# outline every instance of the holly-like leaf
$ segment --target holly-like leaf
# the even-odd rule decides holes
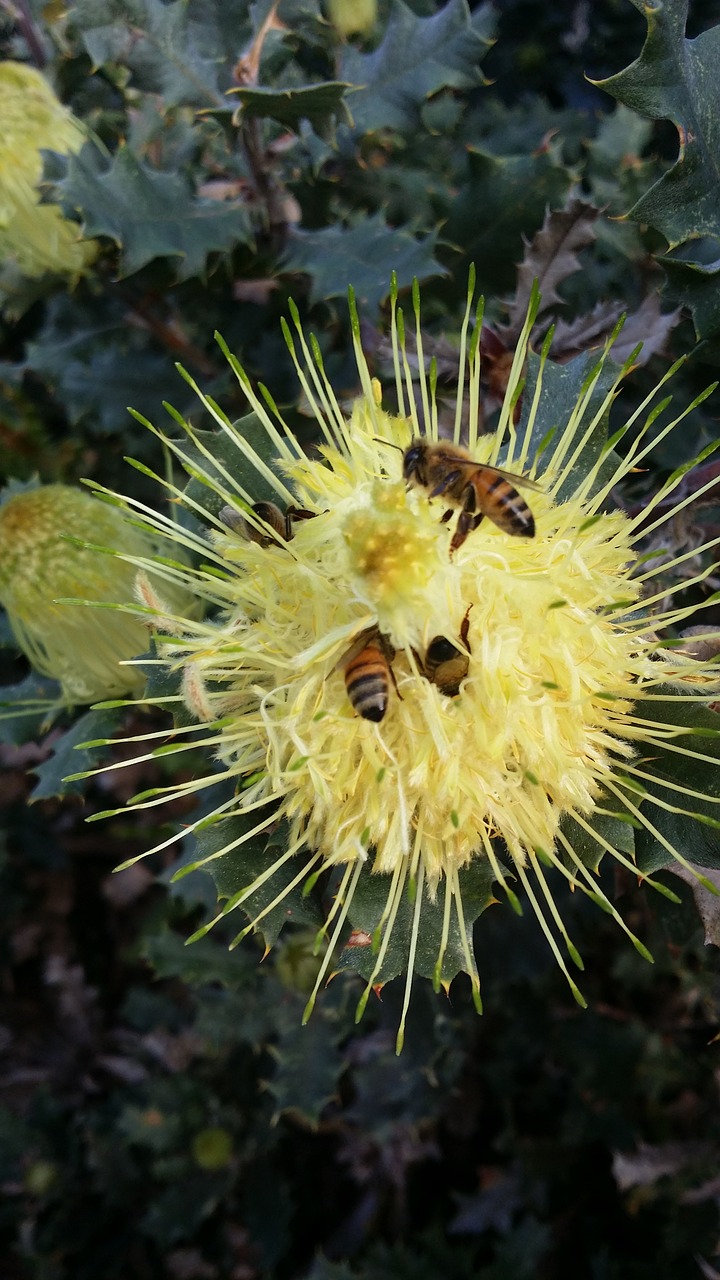
[[[552,431],[557,439],[575,407],[586,382],[598,364],[597,353],[585,353],[563,365],[546,362],[542,376],[542,385],[530,442],[529,456],[532,457]],[[573,493],[590,471],[594,468],[607,440],[607,412],[597,423],[557,494],[558,502]],[[618,372],[617,366],[607,360],[596,378],[582,421],[587,426],[597,412]],[[527,377],[519,431],[521,439],[531,410],[541,365],[540,358],[531,352],[528,357]],[[543,461],[541,457],[539,470],[542,474]],[[548,454],[553,450],[550,443]],[[583,433],[579,427],[578,436]]]
[[[196,457],[198,471],[213,477],[213,466],[211,458],[217,461],[216,481],[221,490],[227,485],[223,471],[230,471],[234,478],[252,497],[254,502],[277,500],[277,493],[265,476],[255,466],[244,450],[240,449],[231,437],[221,432],[194,431],[196,443],[189,439],[182,441],[182,451],[192,462]],[[269,467],[273,468],[278,460],[278,455],[264,425],[256,414],[252,413],[234,423],[234,429]],[[186,487],[186,494],[189,500],[201,506],[212,515],[217,516],[225,503],[220,493],[204,480],[193,476]],[[208,451],[200,452],[199,443]]]
[[[291,889],[287,888],[302,867],[303,852],[281,865],[241,903],[239,908],[251,921],[277,899],[279,903],[264,915],[258,926],[268,949],[274,945],[285,923],[290,922],[318,925],[322,918],[313,896],[303,897],[302,883]],[[284,849],[284,827],[269,835],[266,829],[216,857],[204,867],[212,876],[220,899],[231,900],[281,860]],[[231,817],[212,824],[196,833],[199,859],[213,855],[242,838],[260,822],[258,810],[247,815]],[[268,808],[268,827],[273,816]]]
[[[69,158],[67,176],[58,184],[66,206],[82,212],[87,236],[109,236],[122,250],[121,276],[130,275],[156,258],[171,257],[180,259],[177,270],[178,279],[187,279],[202,272],[208,254],[215,251],[228,251],[251,238],[248,214],[240,203],[229,204],[195,197],[185,180],[177,175],[155,170],[140,160],[126,147],[120,147],[107,170],[98,150],[88,143],[79,154]]]
[[[490,294],[512,290],[515,282],[515,265],[522,252],[523,237],[542,224],[547,206],[556,207],[564,204],[573,179],[572,173],[562,164],[556,146],[550,145],[533,154],[500,157],[475,149],[468,150],[468,173],[451,208],[447,224],[443,230],[443,238],[462,247],[465,256],[476,263],[479,289]]]
[[[653,740],[652,749],[641,763],[643,779],[629,778],[638,791],[629,790],[628,795],[663,839],[641,825],[634,830],[638,867],[646,873],[673,864],[672,847],[683,857],[704,867],[720,867],[720,716],[700,701],[662,701],[665,692],[670,700],[677,691],[672,685],[656,687],[653,692],[657,700],[638,700],[635,713],[643,720],[674,727],[679,731],[670,741]]]
[[[240,118],[270,118],[296,133],[300,132],[303,121],[307,121],[315,133],[326,142],[334,143],[336,123],[338,119],[348,124],[352,119],[343,95],[353,86],[337,81],[328,81],[317,85],[283,89],[268,88],[260,86],[233,90],[233,100],[239,100],[241,107]]]
[[[383,874],[366,874],[359,879],[355,889],[349,914],[352,932],[339,957],[337,969],[357,971],[368,981],[374,973],[377,956],[371,942],[385,911],[391,877]],[[434,900],[427,896],[421,905],[421,919],[414,965],[414,971],[427,978],[434,977],[443,934],[445,882],[441,882]],[[380,986],[407,971],[415,905],[409,894],[405,893],[398,910],[381,968],[373,979]],[[470,937],[473,922],[496,900],[493,891],[493,873],[486,858],[476,858],[459,873],[465,925]],[[442,981],[447,984],[460,972],[469,972],[456,913],[453,909],[442,969]]]
[[[691,310],[697,340],[715,336],[720,330],[720,245],[708,240],[703,246],[709,250],[710,261],[706,262],[690,259],[683,255],[683,259],[667,257],[662,260],[668,277],[667,295],[671,299],[687,306]]]
[[[276,1067],[274,1074],[265,1081],[265,1086],[275,1099],[278,1114],[293,1114],[305,1124],[314,1127],[319,1123],[322,1113],[329,1103],[338,1096],[338,1081],[347,1064],[337,1042],[341,1035],[346,1034],[347,1028],[326,1016],[324,1007],[303,1027],[298,1015],[284,1033],[280,1044],[274,1052]]]
[[[400,289],[409,286],[414,278],[420,280],[447,273],[433,255],[438,235],[435,231],[418,240],[407,232],[389,227],[380,213],[357,222],[349,228],[330,226],[318,231],[293,231],[289,238],[289,246],[283,265],[285,270],[306,273],[311,277],[310,301],[315,303],[325,298],[346,297],[348,285],[352,283],[358,303],[366,313],[375,312],[388,295],[391,273],[395,271]]]
[[[419,126],[421,107],[429,97],[444,88],[469,88],[484,82],[478,66],[491,45],[491,17],[488,5],[471,17],[466,0],[450,0],[432,17],[420,18],[400,0],[394,0],[384,39],[377,49],[366,55],[350,44],[346,47],[340,69],[340,78],[359,87],[350,104],[356,132],[362,134],[379,128],[407,132]]]
[[[60,685],[57,681],[33,672],[19,683],[0,687],[0,742],[18,746],[35,739],[45,733],[63,704],[63,697]]]
[[[613,96],[649,118],[671,120],[678,130],[679,154],[676,163],[632,208],[629,215],[637,222],[650,224],[663,234],[671,247],[705,235],[720,237],[720,169],[717,162],[720,151],[720,25],[706,31],[693,40],[685,39],[689,0],[631,1],[645,16],[649,31],[640,57],[622,72],[596,83]]]
[[[38,780],[30,796],[30,800],[34,801],[75,794],[82,794],[86,784],[82,780],[66,781],[69,775],[100,766],[108,756],[110,747],[92,747],[83,749],[82,744],[108,738],[117,733],[121,722],[122,709],[87,710],[62,736],[54,745],[52,755],[34,770]]]
[[[605,844],[594,838],[572,817],[566,816],[562,823],[562,831],[575,852],[585,866],[596,872],[606,852]],[[614,848],[632,858],[634,852],[634,831],[632,826],[627,822],[610,814],[596,813],[588,821],[597,835]],[[567,864],[571,870],[575,870],[571,859]],[[564,850],[559,846],[558,851],[562,858]],[[611,806],[618,803],[609,797]]]
[[[223,0],[220,6],[210,0],[195,0],[192,6],[177,2],[165,4],[158,0],[78,0],[72,9],[72,26],[79,34],[96,70],[111,62],[130,69],[134,88],[161,95],[166,106],[188,105],[202,108],[222,102],[221,93],[231,85],[230,70],[233,54],[237,55],[244,35],[249,35],[247,0]],[[227,24],[234,23],[234,42],[223,38],[223,10]]]

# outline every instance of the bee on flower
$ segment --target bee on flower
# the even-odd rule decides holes
[[[649,454],[654,392],[630,416],[610,444],[601,437],[607,412],[632,361],[611,372],[607,351],[588,369],[570,412],[556,414],[553,397],[542,395],[548,345],[525,374],[536,296],[517,346],[496,432],[479,433],[480,325],[471,279],[460,344],[455,420],[448,440],[440,439],[433,377],[424,373],[418,292],[413,295],[420,376],[416,387],[406,353],[404,318],[392,289],[394,403],[388,410],[363,356],[357,315],[351,310],[361,394],[348,417],[326,377],[316,343],[308,344],[295,311],[285,333],[301,386],[323,437],[316,456],[308,457],[288,425],[223,347],[268,441],[262,451],[197,390],[225,439],[224,465],[202,467],[201,484],[213,497],[211,542],[196,538],[201,567],[186,570],[185,583],[215,614],[157,636],[158,658],[177,677],[183,705],[207,731],[208,777],[167,786],[168,799],[218,782],[235,784],[201,826],[199,866],[221,865],[225,899],[217,920],[240,908],[249,918],[235,941],[295,908],[325,874],[332,890],[317,947],[327,946],[308,1004],[308,1014],[332,964],[357,967],[365,979],[358,1017],[372,990],[404,970],[406,981],[398,1048],[402,1043],[414,971],[432,977],[438,989],[464,969],[480,1008],[480,981],[472,951],[472,924],[500,887],[515,909],[528,900],[578,1002],[584,1002],[569,966],[583,967],[553,898],[551,871],[599,902],[647,955],[600,887],[594,870],[605,852],[642,878],[648,850],[687,865],[687,854],[671,825],[713,824],[719,797],[703,783],[716,694],[714,667],[675,651],[659,636],[693,612],[652,587],[657,572],[638,557],[639,538],[669,518],[667,500],[681,477],[672,477],[636,518],[608,508],[612,487]],[[158,433],[197,479],[194,430],[187,425],[188,445]],[[699,781],[689,787],[677,768],[687,764]],[[238,471],[227,465],[227,444],[237,450]],[[470,406],[468,434],[460,438],[466,397]],[[666,436],[685,418],[687,408],[662,429]],[[631,441],[622,457],[614,451],[624,434]],[[153,518],[126,500],[152,526]]]

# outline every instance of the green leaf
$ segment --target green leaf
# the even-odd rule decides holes
[[[691,310],[696,335],[699,340],[716,335],[720,330],[720,244],[710,240],[704,243],[710,251],[711,260],[707,262],[694,260],[665,257],[663,263],[668,279],[666,295],[670,300],[684,304]]]
[[[0,687],[0,742],[19,746],[44,734],[63,705],[63,696],[59,682],[33,672],[19,683]]]
[[[359,87],[349,103],[356,133],[366,133],[376,129],[393,129],[408,133],[420,125],[420,109],[429,97],[444,88],[464,89],[485,83],[478,65],[490,47],[488,10],[472,18],[465,0],[451,0],[430,18],[420,18],[400,0],[395,0],[382,44],[368,55],[351,46],[346,47],[340,67],[340,78]]]
[[[554,441],[558,440],[576,405],[584,385],[598,363],[597,352],[586,352],[562,365],[547,360],[543,370],[541,391],[530,441],[529,458],[533,457],[550,432],[554,430]],[[573,493],[596,464],[607,439],[608,412],[605,412],[598,422],[558,493],[556,501],[562,501]],[[607,360],[596,379],[577,434],[578,440],[596,413],[618,373],[618,367]],[[523,397],[522,413],[518,433],[522,437],[532,405],[541,365],[540,357],[530,352],[528,358],[527,379]],[[546,459],[552,455],[552,440],[540,460],[540,476]],[[611,466],[614,455],[610,455],[607,466]],[[603,482],[599,476],[597,486]]]
[[[438,234],[433,232],[418,240],[407,232],[389,227],[381,214],[374,214],[348,228],[330,226],[318,231],[295,230],[289,237],[289,246],[283,265],[285,270],[306,273],[311,277],[310,299],[313,304],[324,299],[346,296],[349,283],[353,285],[358,305],[368,312],[375,312],[389,293],[391,272],[396,272],[399,289],[409,286],[414,278],[422,280],[432,276],[445,275],[445,270],[433,256]]]
[[[386,906],[391,876],[369,873],[360,877],[354,892],[349,917],[354,932],[339,956],[337,969],[356,971],[368,981],[374,972],[377,956],[374,948],[359,941],[364,938],[373,938]],[[414,963],[414,971],[427,978],[434,978],[440,948],[443,926],[445,883],[441,881],[434,902],[428,895],[422,903],[419,938]],[[406,891],[402,898],[381,968],[373,980],[381,986],[407,971],[415,905]],[[486,859],[478,857],[459,873],[464,918],[468,936],[472,939],[472,924],[494,900],[492,871]],[[469,972],[456,913],[453,905],[449,935],[442,968],[442,981],[448,983],[460,972]]]
[[[161,95],[166,106],[188,105],[204,108],[221,100],[221,92],[230,87],[232,59],[242,45],[243,35],[250,36],[247,0],[224,0],[223,6],[194,0],[192,6],[177,2],[165,4],[158,0],[76,0],[71,17],[96,70],[110,62],[129,68],[136,88]],[[235,22],[234,45],[222,38],[223,8],[227,24]]]
[[[208,254],[215,251],[227,251],[250,240],[250,224],[244,205],[196,198],[185,180],[177,175],[155,170],[140,160],[126,147],[119,148],[107,170],[97,149],[88,143],[78,155],[69,157],[67,177],[58,184],[66,207],[81,210],[87,236],[109,236],[122,250],[121,276],[131,275],[156,258],[169,257],[179,258],[178,279],[183,280],[202,272]]]
[[[541,226],[547,207],[558,208],[564,205],[575,175],[561,163],[558,146],[551,144],[532,154],[498,157],[482,150],[469,148],[467,156],[467,177],[459,180],[459,195],[451,206],[449,218],[443,230],[443,238],[462,247],[464,257],[476,263],[479,290],[496,294],[515,287],[516,264],[523,252],[523,236],[528,237]]]
[[[194,431],[194,435],[204,445],[215,460],[231,473],[255,501],[277,501],[277,492],[263,474],[257,470],[252,461],[225,432]],[[276,466],[278,456],[261,420],[253,413],[233,423],[234,429],[272,469]],[[223,497],[210,485],[193,476],[186,487],[187,497],[196,503],[215,516],[225,504]],[[219,468],[215,472],[211,460],[189,439],[182,442],[183,452],[197,461],[197,467],[212,477],[214,472],[221,490],[228,485]]]
[[[30,795],[31,801],[74,795],[81,795],[88,785],[84,780],[65,781],[66,776],[99,766],[109,757],[111,747],[76,749],[79,744],[104,739],[117,734],[124,712],[118,708],[102,710],[89,710],[76,721],[54,745],[53,754],[44,762],[33,769],[39,780]]]
[[[594,838],[570,816],[566,816],[561,823],[563,833],[584,865],[596,873],[606,852],[604,845]],[[613,847],[629,857],[633,857],[635,848],[633,827],[627,822],[621,819],[607,814],[595,813],[588,820],[589,825]],[[610,803],[602,802],[605,807],[617,806],[617,801],[609,797]],[[575,869],[572,860],[567,859],[566,864],[571,871]],[[558,849],[559,856],[565,859],[564,849],[559,844]]]
[[[288,89],[276,89],[263,87],[241,88],[233,91],[233,101],[237,99],[241,105],[240,118],[270,118],[298,134],[303,121],[307,121],[315,133],[326,142],[333,143],[335,136],[335,126],[338,119],[350,124],[351,117],[343,95],[353,86],[337,81],[328,81],[321,84]]]
[[[138,954],[151,965],[157,978],[177,978],[191,987],[217,985],[230,990],[243,989],[256,966],[252,953],[239,949],[230,952],[211,938],[203,939],[188,947],[181,935],[166,928],[161,931],[146,935],[142,939]]]
[[[274,1053],[276,1069],[273,1075],[265,1081],[265,1086],[275,1099],[278,1114],[292,1114],[305,1124],[316,1128],[324,1110],[331,1101],[338,1098],[338,1081],[347,1065],[345,1057],[338,1048],[338,1039],[347,1033],[347,1027],[328,1018],[323,1007],[305,1026],[301,1025],[299,1015],[284,1033],[280,1044]]]
[[[720,107],[720,26],[715,26],[692,40],[685,40],[688,0],[631,0],[647,20],[647,37],[639,58],[623,71],[597,83],[610,94],[649,118],[671,120],[678,130],[680,147],[677,163],[631,208],[629,216],[639,223],[648,223],[663,233],[671,248],[704,235],[720,236]]]
[[[285,894],[286,887],[299,872],[306,854],[301,851],[282,865],[239,906],[250,922],[267,906],[279,896],[281,901],[261,921],[258,927],[269,950],[274,944],[286,922],[319,925],[322,917],[312,896],[304,897],[302,883]],[[237,847],[209,862],[205,868],[213,878],[220,898],[230,900],[253,883],[260,876],[275,865],[284,853],[284,827],[274,831],[269,840],[267,828]],[[243,836],[261,821],[261,813],[257,810],[250,814],[223,819],[197,832],[198,858],[206,858]],[[268,806],[268,828],[272,821],[272,813]]]
[[[665,803],[699,815],[696,821],[686,813],[673,813],[654,804],[646,797],[639,806],[640,811],[681,856],[702,866],[720,867],[720,825],[720,784],[720,716],[698,701],[652,701],[639,699],[634,710],[640,718],[664,726],[673,726],[681,731],[666,746],[656,740],[632,762],[648,776],[637,780],[647,793]],[[673,863],[672,853],[649,831],[642,825],[634,831],[638,866],[645,873]],[[655,687],[653,691],[661,699],[663,692],[672,695],[682,691],[673,685]],[[672,746],[707,756],[710,760],[701,760],[674,752]],[[682,793],[685,788],[704,794],[708,799]],[[628,792],[633,804],[638,805],[639,795]]]

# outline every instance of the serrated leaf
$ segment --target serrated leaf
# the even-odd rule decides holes
[[[566,815],[561,824],[563,833],[584,865],[596,873],[606,852],[605,846],[595,839],[572,817]],[[630,824],[619,818],[607,814],[595,813],[588,820],[594,831],[614,848],[632,858],[634,854],[634,829]],[[567,864],[570,870],[574,870],[574,865],[570,859]],[[559,845],[558,853],[563,858],[563,849]]]
[[[573,173],[562,164],[556,147],[549,145],[534,154],[498,157],[480,149],[468,148],[468,172],[451,207],[448,220],[443,230],[443,238],[462,247],[464,255],[476,264],[479,290],[498,294],[513,289],[515,281],[515,265],[522,252],[522,237],[541,225],[547,207],[563,206],[573,180]]]
[[[648,223],[662,232],[671,247],[703,235],[720,236],[720,174],[716,160],[720,149],[720,25],[706,31],[693,40],[685,40],[688,0],[657,0],[652,4],[642,0],[631,0],[648,21],[647,38],[639,58],[619,74],[596,83],[607,92],[649,118],[671,120],[679,132],[679,158],[670,170],[633,206],[628,216],[641,223]]]
[[[677,753],[654,739],[642,755],[643,778],[638,780],[646,791],[668,804],[680,807],[716,823],[720,822],[720,803],[713,803],[711,797],[720,798],[720,716],[701,702],[687,701],[661,701],[663,692],[672,695],[679,692],[673,685],[655,687],[653,691],[660,700],[638,700],[635,713],[642,719],[681,730],[667,746],[681,748],[709,757],[706,761]],[[667,841],[683,857],[702,866],[720,867],[720,828],[694,820],[686,813],[673,813],[654,804],[647,797],[639,809]],[[673,863],[672,853],[643,825],[635,830],[635,843],[639,870],[650,872]],[[684,788],[705,794],[711,799],[706,800],[682,793]],[[664,781],[680,787],[679,791],[663,785]],[[632,796],[633,803],[637,804],[638,796]]]
[[[350,123],[351,118],[349,109],[344,97],[351,85],[338,81],[328,81],[317,85],[284,89],[276,89],[259,86],[233,90],[232,99],[241,102],[241,118],[268,118],[276,121],[286,128],[299,134],[303,121],[307,121],[315,133],[323,140],[329,143],[334,143],[336,122]]]
[[[365,133],[377,129],[392,129],[405,132],[420,126],[420,107],[433,94],[444,88],[468,88],[484,83],[479,65],[489,48],[489,10],[484,10],[481,28],[472,19],[466,0],[450,0],[432,17],[420,18],[400,0],[395,0],[383,41],[371,54],[363,53],[350,44],[344,49],[339,78],[359,87],[349,103],[356,133]]]
[[[268,949],[273,946],[285,924],[289,922],[320,925],[321,914],[312,896],[303,897],[302,883],[286,893],[286,888],[298,873],[305,855],[301,852],[281,866],[237,908],[251,921],[278,897],[282,900],[262,918],[258,927]],[[235,848],[209,862],[205,868],[214,880],[219,898],[228,900],[254,883],[256,879],[278,862],[284,851],[284,829],[280,828],[269,837],[267,829]],[[261,816],[255,811],[251,814],[224,819],[197,832],[199,858],[207,858],[241,837],[258,824]],[[268,807],[268,826],[272,820],[272,814]],[[241,919],[234,911],[232,923]]]
[[[285,270],[306,273],[311,277],[310,297],[312,304],[327,298],[346,297],[349,283],[353,286],[358,304],[367,312],[374,313],[389,293],[391,272],[395,271],[400,289],[409,286],[414,278],[421,280],[447,273],[433,256],[438,234],[433,232],[421,239],[416,239],[407,232],[389,227],[380,213],[357,222],[351,227],[330,226],[318,231],[293,231],[289,237],[289,244],[283,265]]]
[[[178,279],[183,280],[202,272],[208,253],[229,250],[250,240],[250,223],[244,205],[196,198],[186,181],[178,175],[155,170],[140,160],[126,147],[119,147],[108,169],[96,148],[88,143],[78,155],[69,157],[67,177],[58,183],[66,207],[81,211],[87,236],[109,236],[122,250],[121,276],[131,275],[156,258],[169,257],[181,259],[177,269]]]
[[[62,709],[64,700],[60,684],[56,681],[33,672],[17,684],[0,686],[0,742],[18,746],[35,739],[46,732],[55,716]]]
[[[166,106],[188,105],[202,108],[218,103],[224,90],[230,87],[232,58],[238,52],[243,29],[249,33],[247,0],[223,0],[223,4],[193,2],[192,6],[177,2],[165,4],[158,0],[77,0],[72,9],[72,21],[96,69],[108,63],[116,63],[131,70],[133,87],[161,95]],[[222,38],[221,27],[224,8],[227,21],[234,21],[235,44]]]
[[[667,297],[686,306],[691,310],[697,341],[717,335],[720,330],[720,256],[714,256],[711,261],[706,262],[667,257],[662,260],[668,278]]]
[[[357,972],[368,981],[373,975],[377,958],[373,947],[367,944],[377,929],[386,906],[391,879],[389,875],[368,873],[360,878],[354,892],[349,917],[353,932],[348,943],[340,954],[336,968]],[[421,906],[421,920],[413,971],[433,979],[440,951],[443,927],[445,883],[441,881],[434,901],[427,895]],[[478,857],[459,873],[464,918],[468,936],[472,937],[472,924],[494,900],[493,875],[487,859]],[[407,971],[415,905],[406,892],[403,896],[381,967],[373,982],[382,985]],[[449,936],[443,961],[442,980],[449,983],[459,972],[469,972],[456,912],[453,905]]]
[[[541,444],[553,429],[557,440],[575,407],[585,382],[598,363],[597,353],[585,353],[563,365],[546,362],[542,377],[542,385],[530,442],[529,455],[531,459]],[[573,492],[595,466],[607,439],[607,412],[599,421],[557,494],[556,501],[562,501]],[[578,432],[578,438],[597,412],[619,370],[607,360],[596,380]],[[531,352],[528,358],[527,376],[519,431],[521,438],[531,409],[540,368],[540,358]],[[547,457],[553,451],[550,445]],[[541,458],[540,471],[541,476],[543,463]]]
[[[194,435],[207,449],[213,458],[234,476],[236,480],[256,501],[277,501],[277,493],[265,476],[257,470],[250,457],[224,432],[195,431]],[[277,452],[261,420],[253,413],[235,422],[234,429],[273,470],[278,462]],[[186,496],[216,517],[225,503],[223,498],[213,487],[194,477],[186,485]],[[196,461],[198,468],[213,477],[213,463],[190,439],[182,441],[183,452]],[[227,482],[218,468],[215,473],[220,489],[226,488]]]
[[[634,360],[633,368],[647,364],[650,359],[664,350],[670,334],[680,321],[681,307],[663,314],[659,294],[653,293],[648,295],[637,309],[626,316],[623,327],[612,348],[612,358],[615,363],[623,363],[642,342],[642,347]],[[624,310],[620,303],[600,302],[591,312],[570,322],[557,321],[550,349],[550,359],[561,360],[598,346],[609,337]]]
[[[347,1029],[324,1015],[324,1011],[312,1018],[306,1026],[302,1026],[298,1017],[293,1025],[286,1030],[274,1055],[277,1070],[263,1083],[275,1100],[278,1114],[293,1114],[306,1124],[317,1126],[326,1107],[338,1094],[338,1081],[347,1065],[345,1057],[339,1050],[337,1040]]]
[[[66,776],[99,766],[108,758],[111,748],[76,749],[78,744],[110,737],[117,733],[123,714],[122,710],[116,708],[104,710],[89,710],[72,725],[53,746],[53,754],[34,770],[38,780],[29,797],[31,801],[82,794],[88,784],[84,780],[65,781]]]
[[[255,960],[251,953],[238,949],[230,952],[210,938],[200,940],[189,946],[185,944],[183,937],[169,929],[143,936],[138,952],[151,966],[157,978],[178,978],[189,986],[198,987],[217,984],[231,990],[241,990],[255,970]]]

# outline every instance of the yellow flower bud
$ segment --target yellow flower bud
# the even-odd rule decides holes
[[[346,38],[352,35],[366,35],[370,33],[375,25],[377,18],[377,0],[328,0],[328,17],[341,37]]]
[[[54,484],[13,494],[0,509],[0,602],[6,608],[15,638],[37,672],[60,681],[65,701],[74,705],[142,690],[144,674],[133,666],[121,664],[148,650],[148,628],[143,619],[121,609],[97,609],[57,602],[63,598],[77,598],[93,604],[105,603],[128,607],[135,601],[136,560],[158,552],[158,539],[133,526],[121,512],[68,485]],[[186,610],[191,601],[187,591],[175,591],[175,602]],[[163,586],[164,608],[173,603],[173,590]],[[94,546],[81,546],[67,538],[80,538]],[[104,554],[98,546],[119,554]]]
[[[8,61],[0,64],[0,223],[0,257],[14,259],[21,271],[30,277],[48,273],[80,274],[96,255],[95,241],[82,241],[79,226],[65,219],[60,208],[52,204],[40,205],[38,187],[43,171],[42,149],[68,154],[80,150],[85,138],[81,125],[59,101],[39,71],[24,64]]]

